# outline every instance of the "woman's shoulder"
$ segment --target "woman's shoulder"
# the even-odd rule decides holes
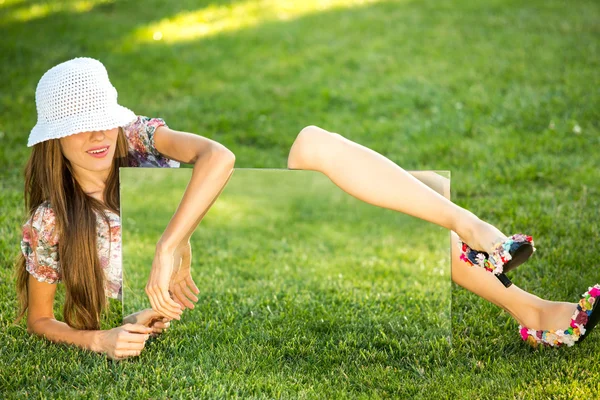
[[[130,167],[180,167],[179,162],[170,159],[162,154],[156,149],[154,137],[155,132],[158,127],[167,125],[164,119],[156,117],[149,117],[142,115],[138,115],[136,119],[127,125],[123,127],[128,143],[130,158]]]
[[[55,221],[56,217],[54,210],[49,200],[46,200],[37,206],[37,207],[32,214],[30,218],[31,221],[36,224],[39,224],[43,222],[45,226],[51,226],[55,225]]]
[[[150,117],[143,115],[137,115],[135,119],[123,127],[123,129],[128,139],[131,135],[138,135],[143,134],[147,132],[148,128],[152,128],[156,129],[160,126],[167,125],[163,118],[155,117]]]
[[[25,260],[26,270],[34,276],[39,282],[56,283],[61,281],[61,275],[60,263],[58,257],[58,237],[55,227],[55,215],[53,210],[49,201],[45,201],[38,206],[24,225],[22,231],[23,235],[20,246]]]
[[[56,245],[58,241],[58,236],[56,226],[56,216],[51,204],[50,201],[46,200],[36,207],[34,211],[30,216],[25,224],[22,226],[24,235],[26,239],[31,235],[42,238],[47,245]]]

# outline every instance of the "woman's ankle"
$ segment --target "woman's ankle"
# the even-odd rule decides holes
[[[480,219],[475,215],[467,211],[468,213],[465,218],[461,219],[459,225],[455,231],[462,238],[463,242],[467,243],[472,249],[489,253],[493,251],[495,245],[500,242],[504,241],[507,237],[494,226]]]
[[[520,325],[533,329],[539,329],[542,322],[542,318],[546,311],[547,305],[541,302],[537,303],[522,305],[520,305],[516,311],[512,312],[509,311],[513,317]]]

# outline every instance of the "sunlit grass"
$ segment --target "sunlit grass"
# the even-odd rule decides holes
[[[305,0],[301,1],[281,0],[248,0],[228,5],[212,5],[193,12],[184,12],[161,20],[153,24],[137,29],[125,41],[146,42],[161,40],[168,43],[187,41],[228,31],[232,31],[253,26],[265,21],[276,20],[288,20],[312,13],[339,8],[348,8],[362,6],[386,0]]]
[[[25,0],[0,0],[0,9],[1,9],[8,6],[13,6],[25,2]]]
[[[34,3],[28,6],[27,2],[22,2],[24,6],[8,12],[0,18],[0,23],[13,22],[25,22],[46,17],[52,14],[60,12],[83,13],[89,11],[99,4],[113,3],[115,0],[80,0],[76,1],[51,1],[40,3]],[[4,5],[15,4],[22,3],[17,1],[10,2],[5,0],[0,0],[0,7]]]

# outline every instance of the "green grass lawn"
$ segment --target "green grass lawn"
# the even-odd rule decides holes
[[[289,380],[300,379],[312,382],[323,392],[343,393],[353,386],[367,387],[373,382],[395,381],[393,366],[415,351],[423,358],[429,351],[448,352],[450,337],[450,270],[449,233],[442,228],[393,211],[367,205],[342,191],[321,174],[311,171],[237,169],[226,188],[204,219],[192,239],[194,278],[202,291],[195,309],[173,324],[173,330],[159,340],[150,352],[163,353],[168,349],[180,359],[180,372],[193,369],[226,371],[228,383],[252,393],[264,377],[274,377],[268,392],[289,393]],[[122,171],[122,199],[125,315],[150,306],[144,290],[157,241],[173,214],[191,175],[190,170],[133,168]],[[222,391],[225,383],[218,375],[210,375],[198,382],[197,393]],[[136,375],[143,377],[148,367],[160,367],[151,354],[137,364]],[[323,375],[336,375],[336,382],[323,382]]]
[[[579,347],[533,351],[522,342],[510,314],[452,284],[452,349],[433,341],[422,347],[404,341],[398,317],[413,314],[415,305],[383,297],[363,302],[340,283],[323,281],[298,268],[291,282],[269,270],[250,269],[247,257],[210,274],[205,264],[197,274],[207,280],[199,306],[163,337],[153,341],[139,359],[114,364],[97,355],[27,336],[24,325],[11,326],[17,309],[10,264],[19,251],[20,225],[24,222],[22,170],[30,153],[26,139],[36,120],[34,89],[42,74],[55,64],[79,55],[101,59],[119,93],[119,102],[142,115],[162,117],[174,129],[196,133],[221,142],[236,154],[236,168],[285,168],[289,148],[300,129],[314,123],[374,149],[408,170],[451,170],[453,200],[509,233],[525,232],[534,236],[538,250],[529,262],[510,275],[516,285],[547,299],[573,301],[600,279],[597,211],[600,205],[598,177],[600,53],[599,4],[594,1],[454,1],[340,1],[320,2],[246,1],[180,2],[88,1],[51,2],[3,0],[0,4],[0,241],[0,392],[5,397],[179,398],[183,397],[352,398],[592,398],[600,394],[600,336],[596,332]],[[367,269],[355,269],[354,284],[375,296],[382,287]],[[210,242],[212,260],[230,260],[217,242]],[[252,291],[254,303],[237,302]],[[255,317],[243,313],[254,307],[263,311]],[[239,292],[226,292],[228,278]],[[319,243],[334,245],[334,229],[331,236]],[[224,299],[219,309],[210,301],[216,298]],[[202,223],[194,238],[203,236]]]

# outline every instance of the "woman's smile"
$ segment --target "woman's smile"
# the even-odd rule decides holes
[[[97,182],[100,180],[105,181],[111,169],[120,127],[116,127],[111,129],[98,131],[88,131],[70,135],[58,139],[61,145],[61,149],[65,158],[69,160],[74,171],[73,174],[79,180],[82,187],[89,187],[85,182],[91,180]]]
[[[105,146],[103,147],[95,147],[91,149],[86,151],[87,153],[93,157],[97,158],[101,158],[105,157],[108,153],[110,146]]]

